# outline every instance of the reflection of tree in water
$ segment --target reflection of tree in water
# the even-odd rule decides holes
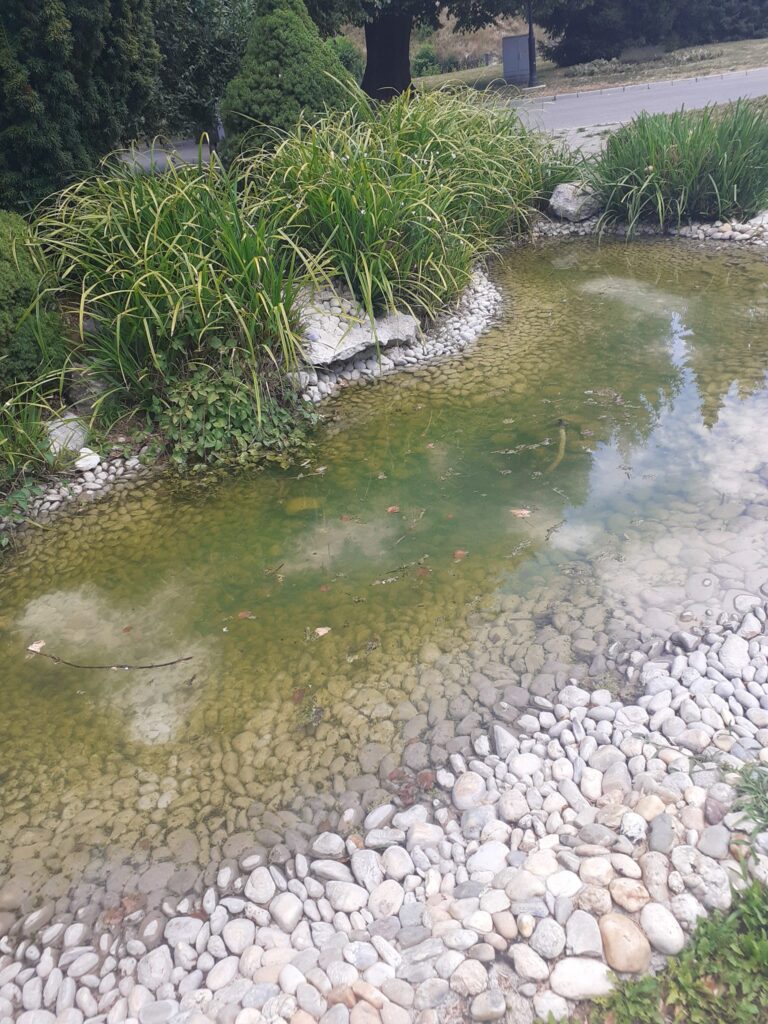
[[[745,398],[764,386],[768,351],[768,264],[762,254],[737,249],[729,252],[696,245],[668,245],[651,243],[648,247],[654,258],[647,260],[639,247],[610,245],[612,256],[637,278],[680,295],[687,300],[685,323],[690,332],[686,339],[686,364],[693,373],[701,401],[702,422],[709,428],[716,423],[725,397],[734,386],[739,397]]]

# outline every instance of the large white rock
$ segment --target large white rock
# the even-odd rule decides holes
[[[551,211],[558,217],[573,222],[579,222],[587,219],[597,214],[601,207],[600,201],[591,189],[579,182],[572,182],[559,184],[554,190],[549,203]]]
[[[79,453],[87,438],[87,431],[78,417],[73,414],[66,414],[46,422],[46,430],[48,434],[50,450],[55,454],[65,451],[73,453]]]
[[[323,366],[339,361],[347,360],[361,352],[374,347],[382,349],[392,344],[410,346],[419,341],[421,332],[419,322],[413,315],[398,312],[394,312],[375,318],[373,327],[368,320],[361,323],[348,323],[340,318],[329,316],[305,331],[303,342],[305,360],[313,366]]]
[[[584,957],[567,957],[556,963],[549,980],[550,986],[554,992],[565,998],[577,1001],[594,999],[606,995],[612,990],[613,984],[610,977],[610,969],[604,962]]]

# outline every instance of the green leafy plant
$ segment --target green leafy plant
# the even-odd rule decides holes
[[[433,46],[429,44],[424,44],[416,52],[412,60],[412,71],[415,77],[437,74],[442,70],[438,56]]]
[[[715,1020],[732,1024],[763,1024],[768,997],[768,901],[765,887],[760,882],[754,882],[736,896],[731,913],[717,912],[699,921],[689,946],[678,956],[670,960],[664,971],[653,977],[619,983],[613,993],[598,1002],[589,1016],[589,1024],[712,1024]]]
[[[643,222],[655,222],[661,226],[678,225],[685,220],[749,217],[768,204],[768,117],[758,108],[742,101],[727,107],[660,115],[642,114],[610,136],[602,154],[588,169],[587,178],[604,203],[604,222],[626,221],[631,231]]]
[[[264,398],[258,385],[250,379],[247,367],[197,365],[191,368],[189,375],[175,382],[155,407],[157,422],[171,446],[171,460],[180,467],[191,463],[250,464],[266,454],[279,458],[305,443],[307,429],[316,422],[313,410],[290,391]]]

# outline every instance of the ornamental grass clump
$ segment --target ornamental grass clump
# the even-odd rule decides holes
[[[65,311],[77,318],[82,358],[116,389],[128,392],[133,402],[147,407],[160,391],[185,374],[190,364],[245,365],[257,394],[273,372],[279,374],[298,365],[296,293],[297,257],[272,220],[257,208],[244,218],[236,179],[216,165],[171,167],[163,174],[148,174],[117,161],[104,166],[101,172],[64,190],[37,223],[37,232],[58,274],[57,297]]]
[[[256,209],[265,201],[295,246],[328,260],[329,273],[345,281],[371,314],[398,306],[429,315],[464,288],[475,259],[491,251],[503,236],[523,229],[544,187],[557,150],[526,130],[513,112],[476,96],[438,92],[416,97],[407,95],[376,107],[356,91],[346,112],[300,123],[295,131],[277,138],[273,152],[243,160],[244,203]]]
[[[752,216],[768,204],[768,115],[756,107],[741,101],[720,110],[715,108],[656,115],[642,114],[610,136],[603,152],[587,172],[589,182],[601,198],[604,208],[604,223],[626,222],[632,231],[641,223],[654,223],[662,227],[680,225],[683,221],[746,218]]]

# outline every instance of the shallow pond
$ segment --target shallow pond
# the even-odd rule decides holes
[[[429,769],[441,763],[513,684],[547,697],[569,675],[611,686],[617,651],[736,606],[768,580],[768,264],[755,254],[654,244],[567,243],[515,251],[496,273],[507,299],[502,321],[465,356],[348,391],[325,409],[328,417],[308,465],[230,479],[212,488],[161,481],[36,533],[4,568],[1,611],[0,911],[16,912],[48,898],[60,914],[73,906],[109,904],[115,914],[200,885],[211,864],[277,841],[277,833],[313,832],[344,810],[350,827],[393,786],[408,799],[433,785]],[[80,665],[142,664],[187,659],[169,667],[130,672],[67,667],[24,653],[28,643],[41,640],[46,652]],[[402,777],[401,762],[420,775]]]

